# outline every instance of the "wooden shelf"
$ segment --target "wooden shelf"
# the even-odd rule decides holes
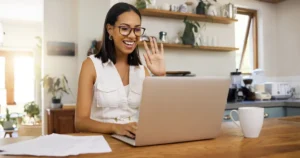
[[[148,16],[165,18],[182,19],[183,19],[186,17],[190,20],[200,21],[205,22],[217,23],[226,24],[230,24],[234,22],[235,22],[239,21],[235,19],[221,17],[213,16],[209,16],[196,14],[188,13],[175,12],[163,10],[155,9],[139,9],[140,13],[144,16]]]
[[[205,51],[211,51],[228,52],[235,51],[239,50],[239,48],[229,47],[221,47],[217,46],[219,47],[211,46],[194,46],[190,45],[176,44],[164,43],[164,48],[179,49],[193,49]],[[100,49],[101,43],[101,41],[98,41],[97,45],[97,49]],[[144,46],[143,42],[139,42],[138,45],[142,47],[144,47]],[[150,47],[150,43],[148,42],[147,41],[148,47]],[[160,47],[160,44],[157,45]]]
[[[181,49],[193,49],[205,51],[212,51],[227,52],[240,50],[238,48],[230,47],[223,47],[207,46],[196,46],[188,45],[178,44],[174,44],[164,43],[164,48],[168,48]],[[144,46],[145,45],[141,42],[137,44],[140,46]],[[150,47],[149,43],[147,43],[148,45],[148,47]]]

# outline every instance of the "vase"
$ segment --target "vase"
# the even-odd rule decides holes
[[[194,33],[192,29],[193,29],[192,24],[188,23],[187,22],[182,38],[182,43],[185,45],[194,45],[195,41]]]
[[[201,2],[199,2],[197,7],[196,8],[196,14],[200,14],[204,15],[205,13],[206,4],[201,0],[199,1]]]

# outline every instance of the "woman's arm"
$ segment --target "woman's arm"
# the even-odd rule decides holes
[[[81,132],[94,132],[98,133],[109,134],[114,133],[122,135],[126,135],[133,138],[136,130],[137,123],[131,123],[122,125],[120,124],[106,123],[95,121],[91,119],[90,118],[90,113],[92,104],[93,96],[93,86],[95,82],[96,78],[96,71],[92,62],[89,58],[83,62],[80,74],[78,86],[78,91],[76,111],[75,118],[75,125],[76,131]]]
[[[98,122],[90,119],[90,113],[92,104],[93,94],[93,85],[95,82],[96,76],[96,72],[92,62],[89,58],[83,62],[79,78],[78,89],[77,102],[75,118],[75,126],[77,131],[82,132],[90,132],[109,133],[113,133],[113,124],[110,124]]]

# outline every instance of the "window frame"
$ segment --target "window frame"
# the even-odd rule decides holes
[[[237,10],[237,14],[248,15],[249,17],[248,25],[247,28],[245,37],[241,59],[239,64],[239,69],[241,70],[243,63],[245,52],[246,50],[249,37],[249,34],[251,26],[252,25],[253,32],[252,37],[253,35],[253,69],[258,69],[259,67],[258,50],[258,15],[257,10],[250,9],[238,7]],[[252,74],[250,73],[242,73],[246,75]]]
[[[14,93],[15,89],[14,82],[14,58],[18,56],[28,56],[33,57],[33,52],[26,51],[22,51],[0,50],[0,55],[1,57],[5,57],[5,87],[6,91],[7,105],[16,105],[16,103],[14,97]]]

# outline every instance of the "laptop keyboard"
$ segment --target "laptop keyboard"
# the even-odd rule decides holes
[[[135,144],[135,139],[131,138],[127,136],[117,135],[115,134],[112,136],[118,139],[133,145]]]

